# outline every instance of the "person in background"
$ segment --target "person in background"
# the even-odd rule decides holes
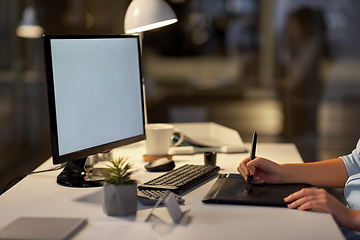
[[[305,162],[312,161],[316,161],[317,109],[322,95],[321,64],[326,52],[325,35],[325,25],[321,9],[302,8],[288,14],[284,40],[280,53],[281,77],[277,79],[276,84],[278,94],[282,103],[284,118],[282,135],[286,141],[294,142],[297,146]]]
[[[360,239],[360,143],[360,138],[356,147],[351,154],[345,155],[338,158],[322,161],[309,163],[291,164],[278,164],[265,158],[257,157],[253,160],[249,162],[249,157],[241,161],[237,168],[238,172],[247,180],[248,174],[253,175],[253,184],[272,183],[304,183],[316,186],[325,187],[344,187],[344,194],[348,207],[344,206],[341,202],[331,195],[324,189],[305,188],[286,197],[284,201],[288,203],[288,208],[302,210],[310,210],[326,212],[331,214],[339,226],[343,227],[342,230],[347,239]]]

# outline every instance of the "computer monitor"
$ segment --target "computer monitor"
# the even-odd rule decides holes
[[[66,167],[57,179],[58,183],[66,186],[83,187],[102,186],[103,180],[92,180],[84,169],[85,163],[88,156],[108,151],[114,148],[139,141],[145,139],[143,94],[139,40],[138,36],[128,35],[83,35],[79,36],[69,35],[64,36],[44,35],[45,56],[51,140],[53,164],[66,163]]]

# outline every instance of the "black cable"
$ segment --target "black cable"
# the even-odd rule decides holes
[[[16,183],[20,182],[22,179],[29,175],[41,173],[53,171],[59,170],[65,167],[65,164],[62,164],[53,168],[39,171],[34,171],[23,174],[13,179],[7,184],[3,190],[0,195],[1,195],[9,189],[9,186],[11,186],[15,185],[15,182],[13,185],[13,182],[17,180],[17,182]]]

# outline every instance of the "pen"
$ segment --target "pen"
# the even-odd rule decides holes
[[[258,133],[254,132],[252,140],[252,143],[250,155],[250,161],[254,159],[255,159],[256,148],[257,138],[257,134]],[[249,175],[247,177],[247,181],[249,185],[252,183],[253,177],[249,172]]]

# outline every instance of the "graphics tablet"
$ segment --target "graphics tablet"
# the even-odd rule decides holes
[[[246,205],[275,206],[286,207],[288,203],[284,203],[284,198],[291,194],[304,188],[309,188],[314,186],[303,184],[252,184],[250,188],[248,184],[240,174],[223,174],[218,177],[215,183],[208,192],[202,200],[202,202],[207,203],[239,204]]]

